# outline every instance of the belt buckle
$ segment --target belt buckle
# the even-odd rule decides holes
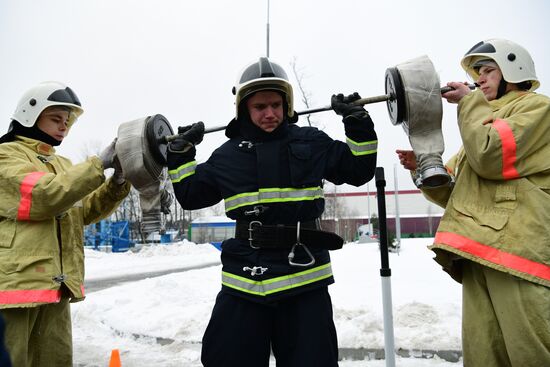
[[[249,237],[248,239],[250,247],[254,249],[258,249],[261,247],[257,247],[252,244],[253,242],[253,233],[254,229],[253,226],[256,225],[260,226],[263,224],[259,221],[251,221],[248,227]]]

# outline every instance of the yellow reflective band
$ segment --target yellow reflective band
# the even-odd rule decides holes
[[[358,156],[364,155],[373,154],[377,152],[377,140],[364,142],[356,142],[349,138],[346,138],[347,144],[351,151],[352,151],[353,155]]]
[[[222,271],[222,284],[226,286],[237,290],[243,292],[260,296],[267,296],[267,295],[295,288],[309,284],[326,279],[332,276],[331,264],[329,263],[300,272],[261,281],[256,281],[234,274]]]
[[[168,173],[170,177],[172,183],[176,183],[179,182],[185,178],[195,173],[195,170],[197,165],[196,161],[191,161],[173,170],[169,170]]]
[[[226,212],[236,209],[243,206],[254,205],[260,203],[287,202],[296,201],[305,201],[318,199],[325,197],[321,187],[317,186],[318,187],[302,188],[265,188],[261,189],[257,192],[253,192],[238,194],[228,198],[224,199]]]

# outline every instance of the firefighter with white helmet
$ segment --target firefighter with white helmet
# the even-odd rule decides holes
[[[495,63],[498,67],[502,75],[501,84],[498,88],[503,89],[497,97],[500,98],[506,91],[506,84],[510,83],[519,85],[517,89],[533,91],[537,89],[540,85],[535,72],[535,65],[529,53],[521,46],[513,42],[502,39],[493,39],[484,41],[475,45],[466,53],[461,62],[463,69],[469,74],[472,79],[477,81],[480,76],[479,70],[481,66],[489,62]]]
[[[72,366],[72,341],[70,303],[84,299],[84,272],[83,227],[109,215],[129,192],[130,186],[124,179],[121,172],[116,172],[111,179],[105,180],[104,169],[117,168],[114,142],[99,155],[88,158],[85,162],[73,165],[69,159],[56,154],[55,147],[60,145],[83,110],[79,99],[71,88],[59,82],[43,82],[27,91],[19,101],[6,134],[0,138],[0,248],[0,314],[6,322],[6,346],[14,366],[41,366],[46,365],[66,367]]]
[[[540,85],[531,56],[523,47],[511,41],[502,39],[490,39],[478,43],[465,54],[461,62],[463,68],[480,87],[472,92],[463,82],[451,82],[446,84],[454,89],[442,95],[451,103],[457,103],[459,129],[463,144],[458,153],[449,160],[446,167],[454,177],[454,186],[422,190],[427,198],[445,208],[445,213],[440,223],[431,249],[436,253],[436,260],[452,277],[463,285],[463,325],[462,329],[464,365],[492,367],[502,366],[525,367],[550,366],[550,98],[533,92]],[[400,159],[405,168],[415,169],[414,156],[401,152]]]
[[[372,120],[363,107],[350,104],[360,96],[333,95],[331,102],[335,112],[343,117],[347,143],[333,140],[327,134],[312,127],[298,127],[294,107],[292,87],[283,68],[267,58],[262,58],[243,69],[234,88],[236,114],[226,129],[227,142],[217,148],[206,162],[199,164],[195,161],[195,147],[202,139],[205,126],[201,123],[179,129],[180,137],[168,145],[167,162],[176,198],[185,210],[212,206],[223,199],[227,216],[236,220],[235,238],[228,239],[222,243],[222,289],[219,294],[203,339],[201,360],[205,367],[230,366],[266,366],[272,349],[278,365],[297,366],[335,367],[338,363],[338,349],[328,285],[333,283],[329,252],[342,246],[343,240],[336,234],[319,229],[319,219],[324,210],[323,183],[325,179],[337,184],[362,185],[373,177],[376,164],[377,139]]]

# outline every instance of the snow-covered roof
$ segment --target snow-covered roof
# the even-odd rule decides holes
[[[193,220],[192,223],[230,223],[235,222],[235,221],[225,216],[211,216],[207,217],[199,217]]]

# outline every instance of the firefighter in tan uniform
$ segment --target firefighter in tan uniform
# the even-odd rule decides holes
[[[85,162],[74,165],[66,158],[55,154],[55,147],[61,143],[73,124],[83,111],[79,100],[70,88],[58,82],[45,82],[34,87],[23,95],[12,118],[8,133],[0,138],[0,248],[0,313],[6,321],[6,343],[13,365],[18,367],[43,366],[72,367],[72,328],[69,302],[84,300],[84,272],[83,227],[109,215],[129,193],[130,185],[117,167],[114,142],[99,155],[88,158]],[[106,181],[103,171],[108,168],[115,168],[115,175]]]
[[[451,82],[446,85],[455,89],[442,95],[449,103],[458,103],[458,123],[463,145],[457,154],[450,159],[447,166],[455,181],[453,186],[423,190],[424,195],[430,200],[446,208],[431,248],[436,254],[436,260],[452,277],[463,284],[463,357],[465,366],[502,367],[533,367],[550,366],[550,99],[546,96],[532,92],[540,86],[530,54],[522,47],[508,40],[493,39],[477,43],[466,53],[461,62],[463,68],[479,85],[479,90],[472,92],[463,83]],[[416,166],[414,154],[410,151],[397,150],[398,155],[405,168],[414,170]]]

